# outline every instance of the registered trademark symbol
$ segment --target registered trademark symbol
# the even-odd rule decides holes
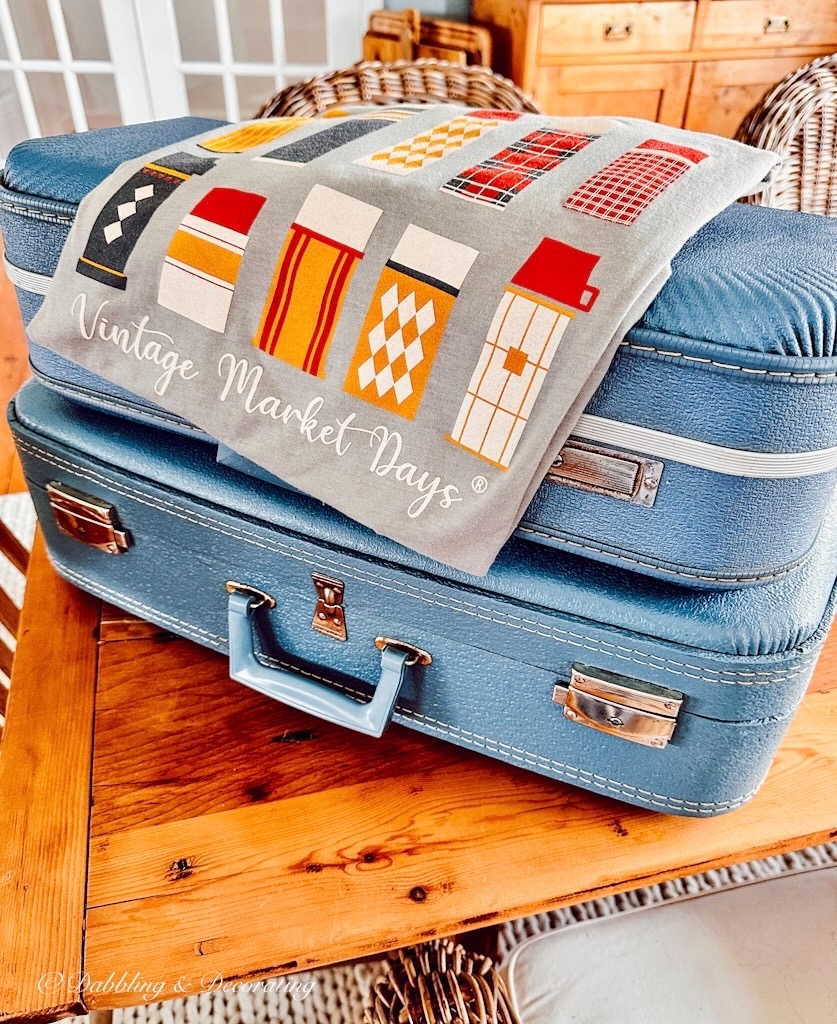
[[[488,482],[485,477],[478,475],[472,479],[472,488],[475,493],[482,494],[488,489]]]

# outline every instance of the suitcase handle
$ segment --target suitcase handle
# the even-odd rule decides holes
[[[273,599],[253,589],[230,583],[228,611],[230,672],[231,678],[289,706],[316,716],[321,719],[375,737],[380,737],[391,720],[400,688],[409,669],[420,660],[409,646],[399,646],[397,641],[381,640],[381,674],[372,699],[367,703],[359,703],[350,697],[325,687],[290,668],[267,667],[255,655],[253,621],[255,610],[267,603],[274,604]]]

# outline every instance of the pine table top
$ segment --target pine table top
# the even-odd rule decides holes
[[[551,781],[395,725],[377,741],[316,721],[228,680],[226,659],[86,596],[55,576],[38,537],[32,559],[0,766],[0,1021],[44,1021],[74,1013],[176,997],[218,984],[248,981],[374,953],[666,879],[833,839],[837,832],[837,631],[833,632],[808,693],[760,793],[750,804],[726,816],[704,820],[668,817]]]

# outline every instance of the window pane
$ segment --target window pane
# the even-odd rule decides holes
[[[27,78],[34,102],[42,134],[49,135],[68,133],[74,130],[63,76],[59,73],[43,72],[28,72]]]
[[[273,59],[270,21],[268,0],[227,0],[231,32],[234,59],[239,62],[272,63]]]
[[[291,64],[325,64],[327,59],[326,50],[326,25],[324,0],[284,0],[283,6],[287,62]]]
[[[174,6],[182,59],[186,61],[219,61],[217,32],[213,5],[207,0],[174,0]]]
[[[90,129],[105,127],[121,124],[122,118],[113,76],[106,74],[79,74],[78,79],[88,123]]]
[[[236,80],[239,102],[240,115],[243,120],[254,117],[262,105],[275,94],[277,90],[274,78],[265,76],[239,76]]]
[[[223,82],[220,77],[200,75],[184,75],[189,105],[189,111],[191,115],[227,119],[223,89]]]
[[[22,56],[29,59],[57,59],[58,55],[52,25],[47,6],[46,0],[10,0],[9,4]]]
[[[5,157],[14,145],[28,136],[13,77],[10,72],[2,71],[0,75],[0,156]]]
[[[83,60],[110,60],[110,54],[101,11],[100,0],[62,0],[62,6],[73,58]]]

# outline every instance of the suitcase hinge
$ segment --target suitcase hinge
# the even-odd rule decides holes
[[[683,693],[668,688],[601,670],[575,665],[572,670],[569,686],[555,685],[552,701],[563,706],[565,718],[582,725],[644,745],[663,749],[672,737],[683,699]]]
[[[347,630],[343,605],[345,586],[343,581],[325,576],[315,572],[312,576],[312,581],[317,593],[317,602],[312,622],[312,630],[341,641],[347,641]]]
[[[104,552],[116,555],[124,553],[133,543],[130,533],[122,528],[115,506],[103,500],[80,491],[66,484],[52,481],[46,487],[54,518],[60,531],[70,537]]]

